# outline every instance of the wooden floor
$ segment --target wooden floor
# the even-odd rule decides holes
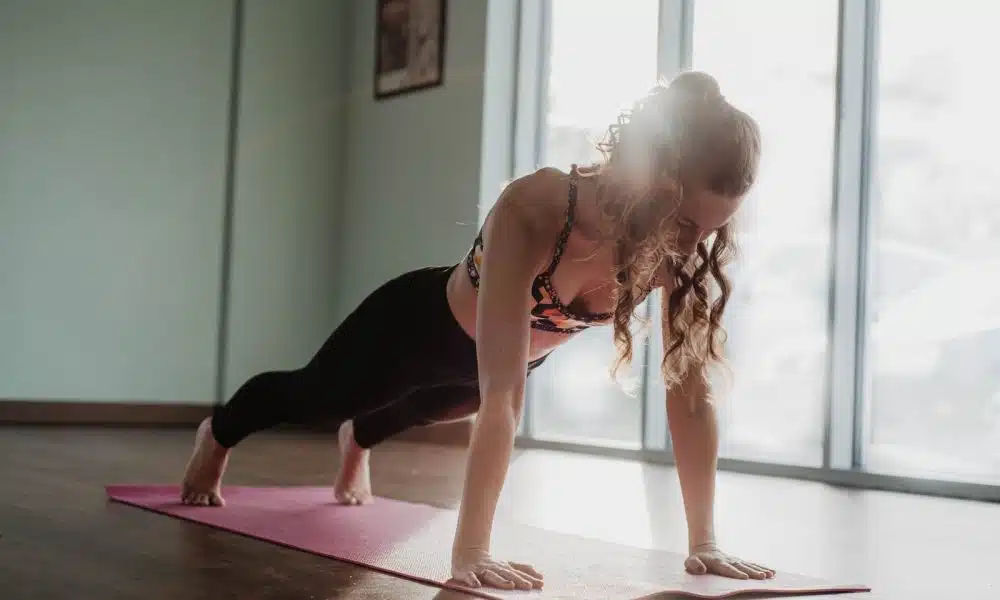
[[[178,430],[0,428],[0,597],[4,600],[226,600],[424,599],[465,600],[462,596],[105,501],[102,485],[113,482],[174,482],[186,459],[192,433]],[[927,598],[971,600],[1000,598],[1000,506],[885,493],[842,490],[818,484],[722,473],[719,484],[718,527],[727,549],[778,569],[864,581],[875,588],[875,593],[830,598],[886,600]],[[518,452],[499,508],[502,515],[533,525],[631,545],[677,551],[684,547],[685,530],[675,473],[666,467],[535,450]],[[374,484],[379,495],[454,508],[460,495],[463,449],[410,443],[391,443],[377,449],[373,457]],[[336,453],[331,437],[285,433],[252,437],[235,452],[226,483],[327,485],[336,470]]]

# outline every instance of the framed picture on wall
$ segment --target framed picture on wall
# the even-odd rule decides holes
[[[374,96],[377,100],[443,85],[446,10],[447,0],[377,0]]]

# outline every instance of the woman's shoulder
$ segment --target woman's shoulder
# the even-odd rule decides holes
[[[558,232],[563,226],[569,189],[569,175],[555,168],[543,167],[531,173],[512,180],[502,192],[493,210],[496,213],[503,213],[523,223],[534,232],[543,235],[554,231]]]

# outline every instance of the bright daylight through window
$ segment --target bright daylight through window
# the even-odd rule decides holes
[[[872,220],[868,358],[870,421],[866,459],[870,468],[889,472],[1000,483],[1000,196],[997,191],[1000,122],[995,105],[1000,86],[994,73],[1000,45],[993,18],[975,16],[984,11],[979,0],[958,0],[944,4],[893,0],[882,0],[875,95],[874,172],[872,194]]]
[[[764,148],[758,182],[746,201],[740,229],[741,259],[732,266],[734,288],[726,319],[732,375],[730,395],[720,399],[722,456],[820,466],[822,462],[830,282],[829,270],[838,21],[836,0],[754,0],[697,0],[694,5],[692,67],[715,75],[729,101],[754,117],[760,124]]]
[[[536,150],[527,162],[563,169],[602,158],[595,147],[618,114],[662,77],[690,67],[716,76],[727,99],[760,123],[764,147],[759,179],[739,218],[741,256],[731,268],[734,289],[726,318],[731,373],[719,403],[723,458],[819,469],[829,466],[831,438],[853,453],[855,470],[957,482],[1000,484],[1000,209],[994,185],[1000,121],[992,104],[1000,87],[992,73],[1000,42],[977,0],[959,0],[947,4],[898,0],[861,0],[848,36],[841,29],[842,0],[537,0],[544,6],[540,63],[544,77],[537,102]],[[615,352],[611,328],[593,328],[561,348],[536,375],[529,404],[531,438],[592,446],[663,447],[642,432],[653,405],[663,402],[662,392],[639,385],[661,361],[657,344],[638,347],[632,370],[621,376],[628,393],[608,375]],[[830,369],[845,354],[858,357],[837,376],[837,393],[831,392]],[[858,302],[859,310],[833,302],[844,291]],[[847,337],[830,335],[843,322],[858,323]],[[830,416],[840,407],[848,406],[846,420]]]

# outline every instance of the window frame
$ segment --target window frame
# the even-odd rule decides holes
[[[816,481],[847,487],[886,490],[986,501],[1000,501],[1000,485],[875,473],[865,469],[865,453],[869,430],[870,396],[867,369],[870,240],[872,235],[873,144],[877,125],[873,108],[876,100],[879,0],[839,0],[835,116],[830,242],[828,331],[830,343],[826,373],[822,467],[809,467],[754,460],[719,458],[719,470]],[[537,170],[544,145],[551,10],[551,0],[520,0],[513,151],[514,178]],[[542,382],[529,379],[524,416],[516,442],[519,447],[559,450],[673,465],[665,407],[665,390],[655,362],[646,361],[641,389],[641,449],[632,449],[605,445],[538,439],[535,434],[532,406],[543,396]],[[660,0],[657,68],[659,77],[669,78],[692,64],[694,0]],[[649,335],[639,355],[662,357],[660,335]],[[659,314],[662,293],[656,291],[646,303],[647,317]]]

